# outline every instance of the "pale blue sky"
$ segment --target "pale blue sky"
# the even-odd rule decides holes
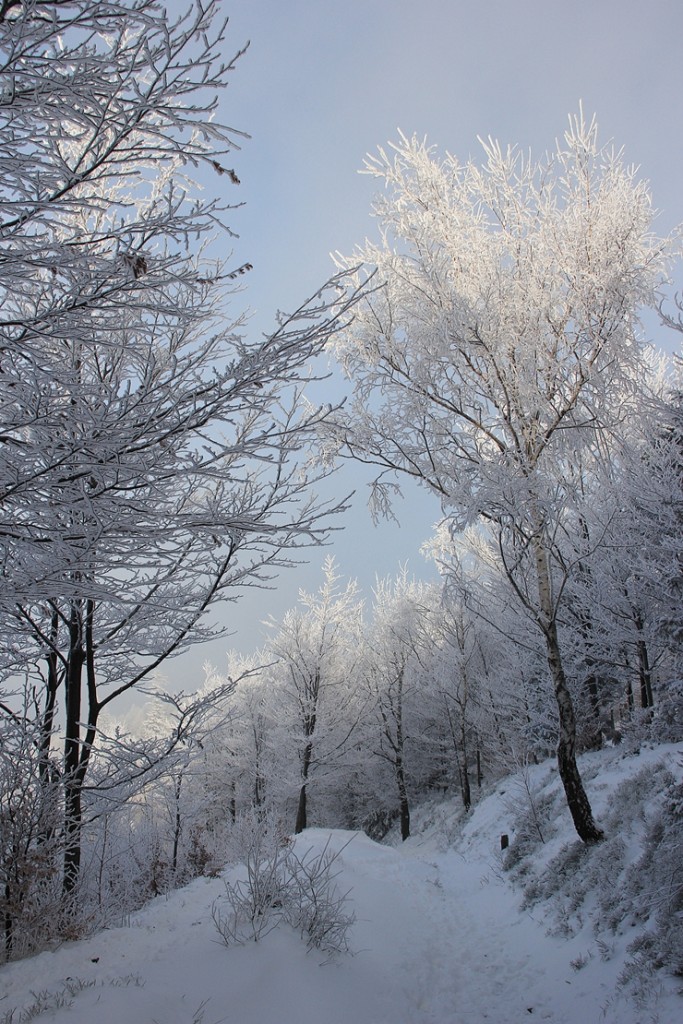
[[[597,113],[602,141],[613,139],[651,183],[661,233],[683,220],[681,111],[683,103],[683,1],[674,0],[420,0],[222,0],[231,21],[230,51],[251,42],[222,101],[222,118],[252,136],[233,162],[242,183],[237,194],[247,205],[234,215],[235,261],[254,264],[239,302],[253,310],[250,331],[268,331],[277,308],[294,308],[332,273],[330,251],[348,252],[374,228],[368,213],[374,182],[358,174],[364,155],[403,133],[426,135],[431,142],[462,157],[478,156],[477,134],[517,143],[539,155],[552,146],[582,99],[586,114]],[[376,575],[395,571],[403,560],[419,576],[430,572],[418,552],[438,513],[436,505],[406,484],[407,501],[398,509],[403,525],[374,528],[359,496],[356,508],[331,548],[344,574],[356,576],[368,591]],[[249,595],[220,616],[238,631],[234,637],[195,651],[169,673],[175,680],[208,657],[218,666],[228,645],[249,651],[263,641],[258,621],[271,613],[277,616],[296,602],[298,588],[317,589],[324,551],[311,553],[311,567],[287,572],[277,592]],[[355,485],[347,472],[339,490]]]

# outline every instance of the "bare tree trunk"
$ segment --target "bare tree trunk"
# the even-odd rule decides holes
[[[410,835],[410,813],[403,761],[402,757],[398,755],[395,761],[395,773],[399,795],[400,819],[402,841],[405,841]]]
[[[652,674],[649,661],[649,653],[643,627],[643,619],[640,612],[634,610],[634,621],[638,635],[637,646],[638,672],[640,687],[640,700],[641,708],[648,709],[654,706],[652,686]]]
[[[591,712],[593,722],[586,744],[590,749],[600,749],[602,744],[601,715],[600,701],[597,677],[591,670],[585,679],[584,683],[588,697],[588,701]]]
[[[385,706],[379,701],[378,708],[382,721],[383,733],[391,752],[381,755],[391,763],[399,797],[399,807],[402,841],[410,837],[410,813],[408,795],[405,777],[404,758],[403,703],[404,664],[397,671],[396,682],[396,696]],[[391,711],[391,721],[387,710],[388,706]]]
[[[313,744],[309,741],[304,749],[302,765],[302,784],[300,789],[295,828],[295,834],[301,833],[307,826],[307,785],[312,758]]]
[[[576,760],[576,721],[574,709],[563,666],[557,633],[557,625],[552,599],[550,577],[547,562],[547,554],[539,534],[535,538],[537,577],[541,614],[540,623],[545,638],[547,661],[553,683],[558,712],[559,730],[557,753],[558,767],[568,805],[577,834],[586,843],[599,842],[603,837],[603,832],[595,823],[589,801],[583,785]]]
[[[39,779],[46,790],[51,783],[49,758],[53,732],[57,693],[59,685],[58,658],[57,649],[59,625],[58,611],[54,609],[51,616],[50,633],[50,639],[52,646],[47,658],[46,697],[41,723],[41,729],[39,753]]]
[[[579,608],[577,615],[579,624],[579,630],[585,653],[585,657],[588,671],[584,683],[593,720],[587,743],[590,749],[600,749],[602,742],[601,719],[601,704],[599,688],[599,681],[595,668],[595,660],[592,653],[593,649],[595,629],[592,615],[587,604],[582,604]],[[579,516],[581,534],[588,548],[590,546],[590,534],[587,522],[584,516]],[[580,561],[577,568],[584,577],[592,580],[592,574],[590,565]],[[585,497],[585,492],[582,479],[581,491]]]
[[[59,771],[50,759],[54,734],[54,724],[58,689],[60,684],[59,663],[57,650],[59,627],[59,618],[57,610],[53,608],[49,638],[52,646],[47,658],[45,701],[40,723],[38,769],[41,792],[41,816],[43,821],[36,837],[37,845],[45,847],[55,834],[56,808],[59,803]]]
[[[85,654],[83,644],[81,602],[75,599],[71,606],[69,625],[69,654],[66,673],[65,708],[66,713],[64,759],[64,858],[63,891],[65,895],[71,894],[76,885],[80,869],[82,808],[81,803],[81,783],[79,770],[82,672],[85,661]]]
[[[261,764],[262,744],[261,739],[256,730],[254,728],[255,750],[255,765],[253,795],[253,806],[257,809],[261,807],[264,801],[264,785],[265,781],[262,772]],[[235,799],[234,793],[234,782],[232,801],[234,806]]]
[[[552,621],[546,634],[546,642],[548,663],[553,680],[559,720],[559,732],[557,752],[559,773],[562,781],[567,801],[577,833],[584,843],[599,842],[603,837],[603,832],[595,823],[590,804],[581,779],[576,760],[576,724],[573,704],[562,665],[557,637],[556,622]]]
[[[94,654],[93,623],[95,604],[90,598],[85,601],[85,614],[81,598],[72,601],[69,623],[69,653],[66,672],[64,775],[64,857],[63,894],[68,897],[76,887],[80,873],[82,825],[82,796],[101,706],[97,700]],[[81,736],[83,670],[85,666],[88,702],[86,733]]]
[[[307,805],[306,788],[305,784],[300,787],[295,826],[295,834],[300,834],[307,826]]]
[[[11,889],[9,881],[6,881],[4,889],[5,903],[4,919],[3,923],[4,943],[4,958],[7,962],[11,959],[13,944],[13,920],[11,908]]]
[[[183,775],[182,770],[177,777],[174,789],[175,809],[175,814],[172,857],[172,871],[174,878],[177,874],[179,845],[182,828],[181,806],[180,801]]]
[[[464,751],[465,764],[463,769],[459,753],[457,736],[455,726],[452,717],[450,707],[446,701],[446,710],[457,769],[463,804],[466,811],[469,811],[471,806],[471,795],[469,779],[466,760],[466,751]],[[465,730],[461,723],[461,731],[464,744],[465,735]]]
[[[471,790],[468,767],[468,758],[467,741],[466,724],[463,710],[461,717],[461,746],[463,754],[462,781],[462,797],[465,810],[469,811],[471,807]]]
[[[395,771],[399,795],[400,817],[402,842],[410,837],[410,814],[404,767],[403,697],[404,669],[402,668],[398,676],[398,696],[395,714],[396,722],[396,744]]]

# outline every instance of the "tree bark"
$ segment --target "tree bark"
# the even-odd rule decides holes
[[[402,757],[398,755],[395,761],[395,770],[397,785],[399,793],[400,819],[402,841],[405,841],[410,835],[410,815],[409,804]]]
[[[69,623],[69,652],[65,677],[66,683],[65,709],[66,713],[64,759],[64,856],[63,893],[67,898],[76,887],[80,875],[82,826],[82,794],[96,732],[96,728],[101,706],[97,700],[94,654],[93,621],[95,606],[91,599],[85,600],[85,614],[81,598],[72,601]],[[82,688],[84,667],[88,697],[88,709],[84,735],[81,734],[82,712]]]
[[[261,767],[261,745],[260,738],[255,734],[255,768],[254,775],[253,804],[254,808],[259,809],[262,805],[264,801],[264,779]],[[234,783],[232,800],[233,804],[235,799],[234,794]]]
[[[559,730],[557,752],[558,768],[568,805],[577,834],[584,843],[594,843],[603,839],[603,833],[594,820],[589,800],[583,785],[576,760],[576,721],[574,709],[563,666],[557,632],[557,625],[552,599],[551,586],[546,552],[539,535],[535,539],[535,547],[539,600],[541,613],[540,624],[545,638],[547,661],[553,683],[558,712]]]
[[[553,621],[546,637],[548,662],[553,678],[559,718],[559,732],[557,752],[559,773],[562,781],[567,801],[577,833],[584,843],[594,843],[603,839],[603,833],[594,820],[589,800],[583,785],[576,760],[576,726],[574,709],[560,657],[555,623]]]
[[[4,943],[4,958],[7,962],[11,959],[13,944],[13,920],[11,908],[11,889],[9,881],[6,881],[4,890],[5,900],[5,908],[3,925]]]
[[[51,783],[50,761],[50,751],[53,735],[57,693],[59,685],[58,658],[57,651],[59,624],[58,612],[54,609],[51,616],[50,633],[50,640],[53,646],[47,657],[47,670],[45,704],[41,722],[41,729],[39,753],[39,777],[45,791]]]
[[[307,784],[312,757],[313,743],[308,741],[304,749],[302,764],[302,784],[300,789],[295,828],[295,834],[301,833],[307,826]]]
[[[79,770],[82,674],[85,658],[83,643],[80,601],[73,601],[71,608],[69,626],[69,653],[66,675],[65,708],[64,787],[64,829],[65,833],[63,891],[66,896],[75,888],[80,870],[82,809],[81,804],[81,783]]]
[[[634,621],[638,635],[637,646],[638,670],[640,689],[640,702],[642,710],[652,708],[654,704],[652,688],[652,674],[650,665],[648,648],[644,632],[642,614],[638,611],[634,611]]]
[[[467,755],[464,747],[465,739],[465,729],[461,719],[461,733],[463,745],[464,767],[461,763],[455,726],[452,717],[450,708],[446,701],[446,710],[453,747],[461,793],[462,802],[466,812],[470,811],[471,803],[471,794],[468,771],[467,770]]]
[[[175,803],[175,815],[173,841],[172,856],[172,871],[174,878],[177,874],[179,845],[182,828],[181,806],[180,802],[183,774],[181,770],[176,780],[174,793]]]
[[[404,751],[403,712],[404,674],[405,664],[400,667],[397,678],[397,699],[394,713],[396,730],[395,752],[394,765],[399,797],[401,831],[402,841],[410,837],[410,814],[403,757]]]
[[[471,790],[468,767],[467,733],[464,712],[464,707],[461,716],[461,745],[463,753],[463,761],[461,781],[462,794],[463,804],[466,811],[469,812],[471,805]]]

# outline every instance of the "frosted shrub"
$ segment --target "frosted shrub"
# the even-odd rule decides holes
[[[624,742],[623,746],[626,753],[636,753],[644,746],[651,746],[666,743],[676,743],[683,740],[683,681],[677,680],[667,684],[657,695],[656,704],[651,708],[634,708],[630,714],[629,719],[622,724]]]
[[[332,956],[349,951],[347,936],[349,929],[355,921],[355,915],[346,911],[348,892],[341,892],[335,883],[339,872],[334,870],[339,853],[329,851],[329,838],[322,851],[316,854],[309,850],[301,858],[292,850],[287,851],[286,864],[288,875],[287,894],[289,898],[284,908],[286,920],[301,934],[309,949],[318,949]]]
[[[683,833],[683,784],[670,777],[660,812],[648,830],[643,853],[638,862],[632,866],[626,878],[625,893],[630,898],[637,917],[648,922],[648,930],[631,943],[632,962],[626,966],[623,982],[631,982],[637,968],[664,967],[679,976],[683,976],[683,845],[680,840]]]
[[[382,808],[372,811],[366,815],[361,824],[361,828],[367,836],[376,842],[381,842],[390,832],[398,817],[399,813],[397,808],[387,809]]]
[[[558,807],[561,802],[561,795],[557,789],[545,789],[533,779],[528,764],[524,764],[518,773],[509,780],[509,788],[504,805],[514,821],[514,839],[505,857],[504,866],[507,871],[518,867],[521,874],[527,873],[523,862],[551,838],[553,830],[553,822],[558,812]]]
[[[250,940],[257,941],[278,924],[279,914],[273,912],[281,909],[286,883],[285,852],[289,839],[283,835],[270,819],[252,814],[239,819],[233,831],[231,846],[234,858],[243,862],[247,877],[233,883],[225,882],[225,899],[229,908],[226,914],[221,910],[220,901],[216,901],[212,908],[212,917],[222,939],[227,945],[240,944]]]
[[[59,874],[60,841],[58,832],[59,818],[54,808],[54,786],[42,775],[38,755],[40,740],[38,732],[24,726],[18,716],[0,722],[0,919],[2,926],[0,961],[14,959],[44,948],[55,935],[60,914],[61,888]]]
[[[652,738],[659,743],[680,742],[683,738],[683,680],[676,680],[668,684],[665,691],[661,693],[653,710],[652,725]]]
[[[642,767],[610,793],[609,810],[604,819],[606,838],[602,843],[590,847],[577,841],[565,844],[540,872],[535,868],[532,848],[517,854],[514,873],[525,880],[524,908],[548,901],[555,934],[574,934],[586,921],[592,925],[598,948],[608,950],[608,935],[631,935],[628,959],[619,982],[636,1001],[647,993],[660,969],[683,976],[683,787],[662,762]]]
[[[282,921],[297,930],[309,949],[319,949],[331,957],[349,951],[347,935],[356,917],[346,909],[348,893],[341,892],[336,884],[335,864],[340,854],[329,851],[329,842],[316,854],[310,849],[300,857],[292,847],[289,839],[270,830],[262,823],[257,823],[245,859],[246,876],[233,883],[225,882],[225,897],[213,902],[212,913],[214,923],[222,939],[228,946],[262,939]]]
[[[560,935],[573,935],[584,924],[584,916],[592,912],[592,907],[586,908],[586,902],[596,892],[601,893],[600,912],[596,926],[604,921],[603,915],[609,908],[615,896],[613,879],[618,877],[623,866],[626,850],[622,839],[617,835],[611,835],[599,845],[591,847],[576,841],[565,844],[540,875],[526,886],[523,905],[528,909],[540,902],[551,900],[553,923],[551,932]]]

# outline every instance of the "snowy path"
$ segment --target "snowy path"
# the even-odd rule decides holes
[[[341,853],[340,885],[349,888],[357,917],[351,940],[354,954],[324,967],[293,933],[280,929],[258,944],[228,949],[220,943],[211,918],[211,903],[222,891],[221,880],[199,879],[183,890],[156,900],[125,926],[0,969],[0,1023],[19,1024],[35,993],[47,1008],[38,1018],[60,1024],[224,1024],[517,1024],[531,1020],[563,1024],[644,1024],[652,1019],[623,1001],[602,1012],[613,991],[616,968],[595,958],[577,973],[569,962],[585,949],[579,939],[568,942],[547,937],[542,926],[518,910],[518,897],[497,870],[495,849],[466,828],[460,853],[444,853],[428,843],[413,839],[399,849],[377,845],[358,833]],[[305,848],[323,846],[330,832],[311,829],[298,840]],[[340,849],[352,834],[334,831],[330,848]],[[65,987],[84,989],[68,996],[71,1005],[54,1006]],[[659,1024],[673,1024],[679,1018],[666,1015],[663,1004]]]
[[[360,918],[362,905],[368,907],[367,941],[382,941],[382,950],[372,949],[373,955],[385,958],[386,972],[393,975],[400,997],[388,1019],[407,1024],[465,1024],[487,1020],[499,1024],[514,1024],[532,1019],[562,1024],[586,1024],[600,1019],[600,1006],[596,1006],[594,978],[584,987],[581,976],[572,971],[567,944],[547,937],[543,928],[527,916],[519,916],[518,897],[501,878],[493,855],[490,860],[466,859],[457,854],[427,851],[416,842],[396,851],[376,847],[361,838],[353,857],[355,879],[354,894]],[[362,935],[364,922],[359,920],[358,933]]]

